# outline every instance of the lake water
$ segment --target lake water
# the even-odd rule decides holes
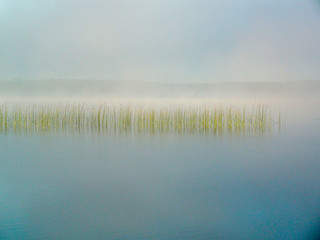
[[[300,100],[283,103],[279,108],[286,110],[286,125],[280,132],[276,131],[269,135],[219,136],[188,134],[181,135],[175,134],[108,135],[32,134],[0,134],[0,239],[317,239],[320,228],[320,118],[320,100]]]

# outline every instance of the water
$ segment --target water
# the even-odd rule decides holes
[[[0,134],[0,239],[316,239],[320,224],[319,220],[320,206],[320,121],[316,120],[319,116],[317,101],[304,101],[286,105],[287,117],[286,128],[270,135],[222,136],[162,134],[156,135],[127,135],[110,136],[51,134]]]

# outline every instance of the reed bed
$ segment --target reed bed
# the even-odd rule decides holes
[[[98,104],[87,105],[85,104],[54,104],[42,103],[40,104],[4,104],[0,105],[0,133],[21,132],[29,133],[42,132],[62,132],[97,133],[101,134],[116,133],[137,133],[141,132],[154,133],[195,133],[218,134],[232,133],[233,134],[256,133],[262,134],[271,131],[274,125],[280,125],[281,115],[277,116],[275,121],[272,114],[265,105],[261,105],[249,107],[238,108],[230,106],[225,107],[221,106],[213,106],[199,105],[195,106],[187,105],[156,106],[136,105],[120,105]]]

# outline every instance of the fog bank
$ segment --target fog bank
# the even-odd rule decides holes
[[[255,82],[238,83],[234,82],[191,84],[171,84],[161,83],[139,82],[102,81],[86,80],[55,80],[47,81],[36,80],[32,81],[0,81],[0,98],[15,97],[21,98],[30,97],[78,98],[84,97],[89,98],[297,98],[307,98],[320,96],[320,81],[282,82],[267,82],[259,83]]]

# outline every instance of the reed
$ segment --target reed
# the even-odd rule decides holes
[[[52,104],[42,103],[40,104],[14,105],[6,104],[0,105],[0,133],[19,132],[33,133],[34,132],[81,132],[105,134],[110,133],[121,133],[119,132],[132,133],[144,132],[155,133],[171,132],[180,133],[196,133],[219,134],[230,133],[234,134],[255,133],[263,134],[270,131],[276,123],[281,122],[280,117],[275,121],[265,105],[261,105],[250,107],[237,108],[230,106],[226,107],[218,106],[207,106],[203,105],[193,106],[184,105],[162,106],[130,105],[116,105],[102,104],[96,105],[74,104]]]

